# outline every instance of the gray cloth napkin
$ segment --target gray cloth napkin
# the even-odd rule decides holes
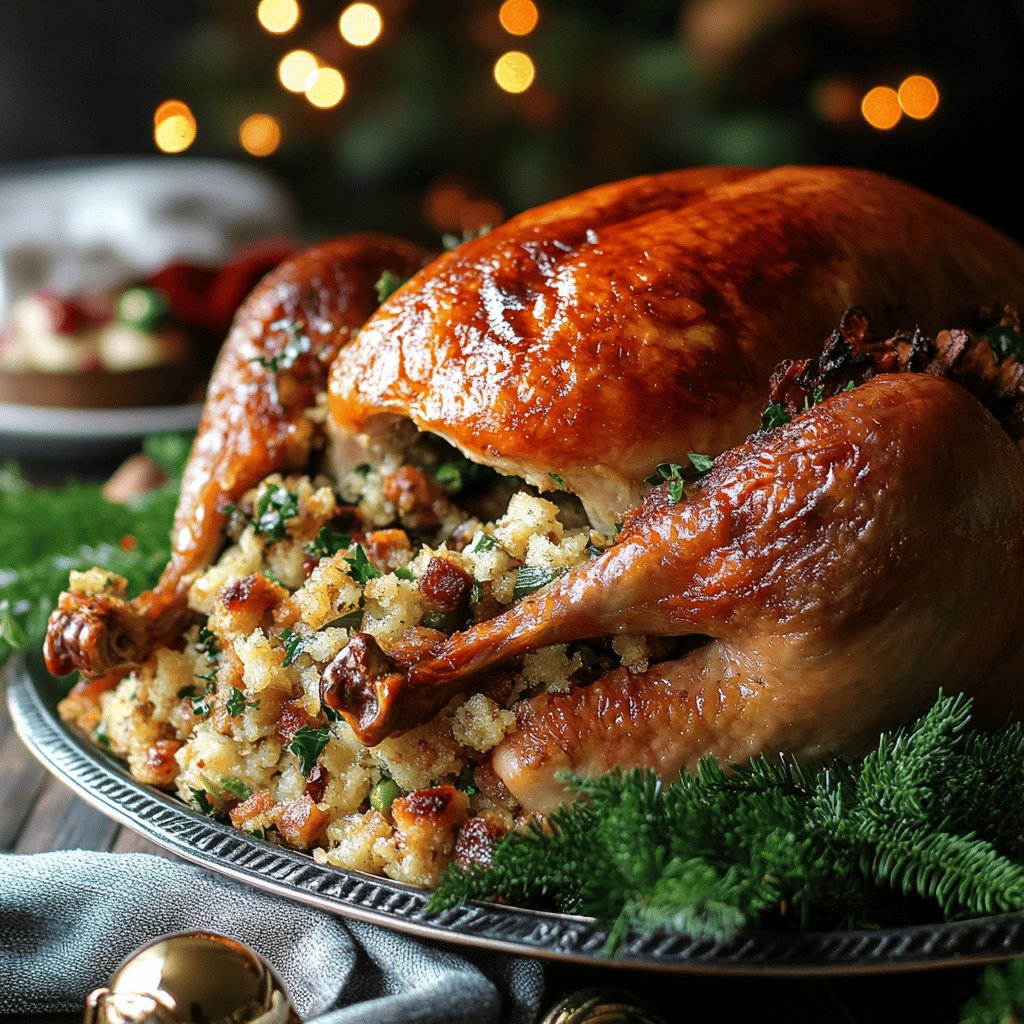
[[[283,900],[221,878],[195,866],[147,855],[67,851],[35,855],[0,855],[0,1014],[80,1012],[89,991],[104,984],[127,954],[165,933],[199,930],[221,933],[244,942],[271,963],[283,980],[302,1019],[320,1024],[472,1024],[527,1024],[537,1016],[544,989],[543,967],[535,960],[491,954],[465,954]]]

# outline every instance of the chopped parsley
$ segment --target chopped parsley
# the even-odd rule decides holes
[[[407,565],[403,565],[394,570],[394,575],[399,578],[407,581],[411,581],[415,579],[412,569]]]
[[[361,544],[356,544],[352,554],[343,559],[349,566],[349,575],[359,583],[366,584],[371,580],[383,576],[382,572],[370,562]]]
[[[772,402],[763,412],[761,418],[761,430],[768,431],[786,424],[790,422],[790,417],[784,406],[780,403]]]
[[[215,635],[206,625],[200,628],[196,645],[196,649],[200,652],[204,654],[211,663],[216,663],[220,653],[220,648]]]
[[[497,540],[493,535],[481,532],[478,536],[472,548],[470,549],[470,553],[478,553],[494,549],[497,545]]]
[[[302,775],[307,775],[316,763],[318,758],[331,736],[329,728],[325,727],[314,729],[306,724],[296,731],[291,740],[285,747],[299,758]]]
[[[326,526],[322,526],[314,539],[306,547],[307,553],[318,558],[327,557],[351,546],[351,539],[349,535],[336,532]]]
[[[812,395],[804,398],[803,410],[807,411],[825,399],[825,389],[824,385],[817,385],[813,390]]]
[[[477,482],[485,471],[483,466],[455,453],[453,458],[441,463],[434,472],[435,478],[448,493],[456,494]]]
[[[701,474],[709,472],[714,466],[714,458],[704,454],[691,452],[687,454],[691,464]]]
[[[109,735],[104,724],[101,722],[94,730],[92,736],[94,742],[108,750],[111,750],[111,743]]]
[[[221,780],[221,789],[241,802],[249,798],[252,794],[251,788],[239,778],[235,776],[229,776]]]
[[[548,476],[555,484],[557,488],[564,491],[566,489],[564,480],[561,475],[553,472],[548,472]]]
[[[189,787],[194,802],[198,810],[205,815],[212,815],[213,811],[213,807],[210,802],[208,793],[204,790]]]
[[[250,361],[257,363],[273,373],[292,368],[300,356],[307,353],[311,350],[311,342],[309,336],[303,333],[306,323],[281,320],[270,325],[271,330],[284,330],[288,335],[288,340],[281,350],[277,355],[268,357],[264,356],[253,357]]]
[[[374,285],[379,304],[383,304],[409,279],[405,278],[401,278],[390,270],[384,270]]]
[[[298,494],[280,485],[270,485],[264,489],[258,500],[255,513],[255,528],[270,541],[282,540],[285,535],[285,522],[299,515]]]
[[[198,696],[192,696],[190,700],[193,713],[197,716],[207,716],[210,712],[210,707],[205,693]]]
[[[565,568],[553,568],[524,566],[517,570],[513,591],[514,598],[519,599],[547,585],[565,573]]]
[[[856,387],[856,383],[851,379],[844,387],[842,391],[846,392],[851,391]]]
[[[683,500],[685,493],[685,481],[682,475],[682,468],[679,464],[669,463],[657,465],[657,472],[663,480],[668,483],[668,496],[670,503],[675,504]]]
[[[226,707],[228,712],[232,717],[236,717],[241,714],[247,708],[257,709],[260,705],[260,700],[250,700],[245,696],[244,691],[233,687],[232,691],[226,702]]]
[[[286,667],[292,665],[303,652],[313,638],[309,636],[303,636],[294,632],[291,628],[285,628],[281,634],[285,649],[285,655],[282,665]]]
[[[468,797],[474,796],[478,791],[475,784],[474,771],[473,767],[467,764],[461,771],[454,783],[455,788],[465,792]]]
[[[483,589],[481,583],[478,581],[474,581],[471,588],[470,597],[471,604],[477,604],[482,600],[483,594]]]
[[[235,534],[240,532],[249,523],[249,519],[234,501],[228,503],[220,510],[225,518],[225,530],[230,533]]]

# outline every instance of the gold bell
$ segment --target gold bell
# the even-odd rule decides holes
[[[664,1019],[645,1003],[626,990],[592,988],[577,991],[565,996],[543,1019],[542,1024],[664,1024]]]
[[[271,966],[242,943],[216,933],[195,932],[165,936],[138,950],[121,964],[107,987],[94,990],[87,999],[83,1024],[301,1024],[283,985]]]

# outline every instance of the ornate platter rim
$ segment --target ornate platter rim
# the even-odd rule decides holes
[[[869,930],[818,932],[747,931],[729,944],[665,934],[652,936],[631,935],[613,959],[604,953],[608,933],[589,918],[477,902],[428,916],[429,892],[388,879],[318,864],[309,854],[277,847],[196,813],[174,797],[136,782],[118,762],[67,729],[56,715],[57,689],[43,671],[17,664],[9,674],[8,701],[15,729],[31,753],[55,776],[96,809],[181,858],[260,889],[334,913],[423,938],[496,951],[607,967],[725,975],[805,976],[905,971],[995,962],[1024,954],[1024,911],[950,923]]]

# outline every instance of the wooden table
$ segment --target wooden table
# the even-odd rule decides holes
[[[712,1007],[716,1018],[727,1023],[750,1020],[788,1024],[878,1024],[912,1019],[930,1024],[952,1024],[959,1019],[958,1007],[975,992],[977,969],[930,971],[910,974],[818,980],[722,978],[708,978],[613,971],[606,968],[582,969],[557,965],[552,967],[548,984],[553,996],[589,985],[626,987],[656,1004],[670,1024],[693,1016],[699,1020]],[[145,852],[169,857],[157,847],[83,803],[32,759],[13,732],[5,701],[1,701],[0,716],[0,849],[24,854],[78,848],[116,852]],[[81,1017],[37,1017],[39,1024],[61,1024]]]

